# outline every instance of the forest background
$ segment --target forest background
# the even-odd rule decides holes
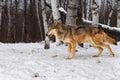
[[[93,22],[91,23],[97,24],[99,23],[107,25],[111,27],[120,27],[120,0],[0,0],[0,42],[13,42],[11,43],[20,42],[39,42],[44,40],[45,38],[45,34],[47,31],[49,26],[54,20],[55,19],[61,21],[62,23],[69,24],[77,24],[77,20],[79,21],[82,19],[89,20]]]

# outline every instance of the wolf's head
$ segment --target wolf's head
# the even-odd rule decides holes
[[[47,33],[46,32],[46,36],[50,36],[54,35],[55,36],[57,32],[58,28],[58,24],[60,23],[55,20],[50,26]]]

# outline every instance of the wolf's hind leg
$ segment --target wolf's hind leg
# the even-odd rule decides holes
[[[112,55],[114,58],[114,54],[111,49],[109,45],[104,43],[100,43],[99,46],[105,47],[109,52],[111,56]]]
[[[108,44],[104,44],[104,47],[106,47],[110,54],[111,55],[114,57],[114,54],[111,49],[109,45]]]
[[[103,48],[101,47],[97,47],[98,51],[99,50],[98,54],[93,56],[94,57],[98,57],[102,54]]]

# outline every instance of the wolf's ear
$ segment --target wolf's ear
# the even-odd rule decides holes
[[[58,22],[55,18],[54,23],[55,27],[56,26]]]

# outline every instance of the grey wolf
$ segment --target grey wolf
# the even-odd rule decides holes
[[[86,42],[86,41],[90,43],[90,45],[91,45],[96,48],[98,49],[98,51],[97,55],[92,56],[95,57],[99,57],[101,54],[103,50],[103,47],[107,48],[108,52],[109,50],[110,55],[114,56],[114,54],[111,48],[110,49],[110,45],[105,43],[106,42],[110,43],[111,44],[116,44],[116,40],[107,35],[100,27],[96,27],[93,25],[80,26],[74,25],[70,25],[59,23],[61,22],[54,21],[54,23],[50,25],[50,26],[47,33],[48,36],[53,35],[57,38],[64,42],[65,43],[69,44],[68,45],[68,51],[70,54],[68,58],[66,59],[72,59],[74,56],[76,51],[76,47],[78,43],[79,44]]]

